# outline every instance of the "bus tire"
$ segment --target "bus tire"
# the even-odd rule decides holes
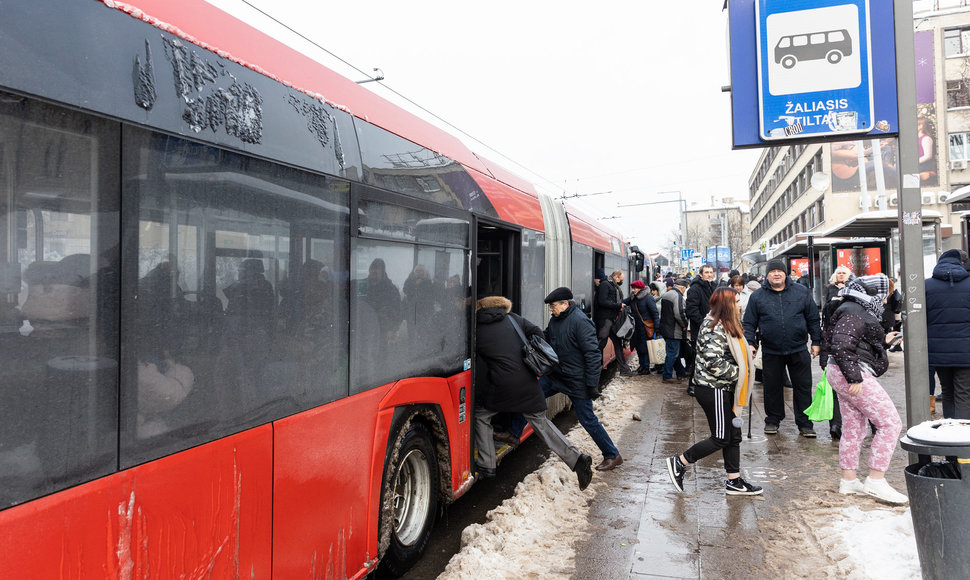
[[[843,56],[842,53],[836,50],[832,50],[827,54],[826,59],[830,64],[836,64],[841,61]]]
[[[438,495],[438,467],[431,434],[422,423],[412,422],[401,439],[396,451],[391,456],[392,464],[385,466],[381,511],[382,529],[389,524],[390,534],[388,546],[380,562],[381,570],[393,576],[403,575],[419,559],[428,543],[437,513]]]
[[[797,60],[794,56],[790,55],[785,55],[781,61],[781,65],[786,69],[791,69],[797,64]]]

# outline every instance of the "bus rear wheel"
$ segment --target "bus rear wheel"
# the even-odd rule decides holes
[[[828,53],[826,57],[827,61],[831,64],[836,64],[841,61],[843,56],[842,53],[836,50],[833,50]]]
[[[431,435],[425,425],[413,423],[401,439],[397,452],[391,455],[393,463],[385,469],[381,517],[390,528],[390,541],[380,564],[383,571],[395,576],[403,575],[421,556],[430,538],[438,503],[438,468]]]

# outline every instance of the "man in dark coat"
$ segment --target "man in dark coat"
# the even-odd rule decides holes
[[[545,415],[546,405],[545,397],[536,376],[523,362],[522,341],[509,319],[514,320],[527,338],[536,335],[542,335],[541,329],[525,319],[511,312],[512,303],[502,296],[490,296],[477,301],[476,360],[476,394],[478,399],[475,411],[475,441],[478,452],[478,470],[481,477],[490,478],[495,476],[496,459],[491,420],[499,412],[521,413],[539,437],[577,474],[580,489],[585,489],[592,479],[591,457],[580,452],[556,427]]]
[[[944,418],[970,419],[970,274],[967,269],[969,263],[966,252],[953,249],[943,253],[933,271],[932,277],[925,281],[928,355],[930,368],[935,370],[940,380]]]
[[[651,293],[645,290],[646,286],[642,280],[636,280],[631,283],[631,290],[632,296],[622,301],[631,307],[635,322],[633,336],[630,343],[636,350],[639,360],[638,375],[650,375],[650,366],[647,341],[653,340],[660,329],[660,317],[654,297]],[[650,329],[648,337],[648,328]]]
[[[762,289],[751,294],[745,311],[743,323],[746,340],[753,351],[760,338],[762,352],[765,418],[765,434],[776,434],[780,423],[785,417],[783,384],[786,367],[790,377],[793,389],[793,405],[796,423],[802,436],[812,438],[816,436],[812,423],[804,412],[812,403],[811,359],[820,353],[821,336],[819,311],[809,289],[790,280],[783,260],[771,259],[767,266],[767,280]],[[811,338],[811,356],[805,345]]]
[[[700,273],[693,279],[687,292],[685,308],[687,316],[690,322],[690,336],[692,343],[695,347],[698,333],[701,325],[710,308],[710,300],[716,287],[714,281],[714,270],[710,265],[706,264],[701,267]]]
[[[602,452],[604,459],[595,469],[602,471],[610,470],[622,464],[623,460],[614,444],[593,411],[592,399],[599,396],[598,388],[601,368],[601,356],[593,323],[571,301],[573,295],[569,288],[561,287],[551,292],[544,300],[553,314],[545,333],[546,339],[556,352],[559,358],[560,370],[539,380],[546,397],[560,391],[569,397],[576,412],[579,421]]]
[[[685,311],[684,296],[689,283],[684,279],[678,279],[672,288],[665,293],[661,302],[660,332],[665,341],[666,349],[666,355],[663,376],[663,382],[668,383],[680,382],[686,374],[686,370],[680,361],[681,357],[681,341],[689,338],[687,330],[688,322]],[[677,378],[673,378],[676,371]]]
[[[624,273],[617,269],[608,277],[600,282],[596,290],[594,321],[597,331],[598,347],[601,352],[606,345],[607,340],[612,340],[615,354],[621,374],[628,375],[633,373],[626,364],[623,352],[623,341],[612,332],[612,325],[619,315],[623,306],[624,298],[621,287],[624,279]]]

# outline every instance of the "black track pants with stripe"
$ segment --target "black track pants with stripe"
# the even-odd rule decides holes
[[[740,443],[742,439],[742,432],[740,427],[733,426],[732,421],[735,417],[733,410],[734,393],[704,386],[696,385],[695,390],[695,398],[706,414],[711,432],[711,438],[699,441],[682,454],[689,463],[693,463],[716,452],[721,449],[723,455],[725,471],[729,473],[738,473],[740,469]]]

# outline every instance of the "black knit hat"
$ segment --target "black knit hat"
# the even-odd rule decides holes
[[[548,294],[544,300],[544,303],[549,304],[561,301],[567,301],[573,299],[573,294],[568,287],[559,287]]]
[[[785,263],[782,259],[773,259],[768,261],[766,269],[766,273],[770,273],[774,270],[781,270],[787,274],[788,272]]]

